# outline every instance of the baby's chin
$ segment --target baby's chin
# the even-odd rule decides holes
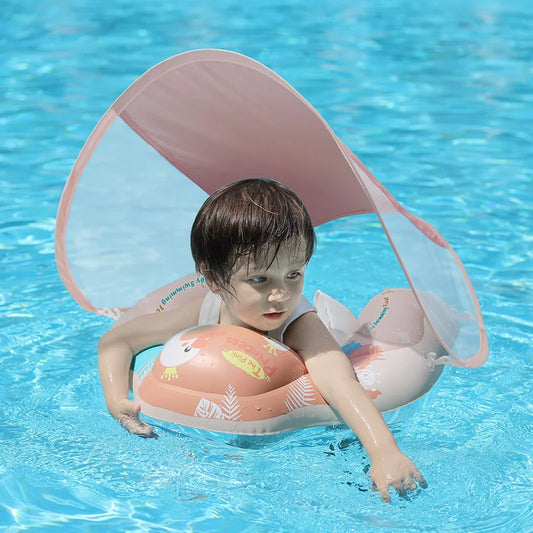
[[[281,326],[287,313],[278,313],[279,316],[273,317],[268,318],[263,316],[261,319],[243,323],[239,324],[241,326],[259,333],[264,334],[277,329]]]

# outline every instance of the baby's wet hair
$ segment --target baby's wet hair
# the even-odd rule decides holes
[[[233,182],[215,191],[205,202],[198,212],[191,231],[191,248],[197,271],[201,272],[209,282],[220,288],[225,288],[229,286],[233,268],[239,258],[246,257],[254,261],[265,254],[273,260],[282,245],[294,241],[296,245],[303,241],[305,248],[305,263],[309,261],[313,253],[316,240],[314,231],[310,217],[303,203],[297,195],[283,184],[275,180],[260,178],[254,178]]]

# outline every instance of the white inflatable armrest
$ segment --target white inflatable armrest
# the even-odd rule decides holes
[[[352,312],[342,304],[330,296],[320,291],[316,291],[314,298],[314,305],[320,319],[324,323],[340,346],[350,339],[355,332],[359,330],[359,322]]]

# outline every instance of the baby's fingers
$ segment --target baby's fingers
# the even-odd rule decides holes
[[[417,485],[415,481],[413,479],[409,479],[404,482],[404,487],[409,490],[415,490],[417,489]]]
[[[381,498],[384,503],[390,503],[389,485],[387,484],[381,484],[377,485],[373,480],[372,485],[372,490],[375,492],[379,492]]]
[[[153,431],[153,427],[147,424],[139,418],[139,414],[141,407],[138,402],[132,402],[129,400],[123,400],[119,406],[120,410],[117,418],[123,427],[130,432],[146,438],[153,438],[158,436]]]
[[[418,469],[415,469],[413,473],[413,477],[418,483],[421,488],[427,488],[427,483],[425,479]]]
[[[389,490],[389,489],[388,485],[387,487],[381,487],[383,488],[379,489],[380,495],[381,498],[384,503],[390,504],[391,502]]]
[[[157,438],[157,435],[153,431],[153,427],[140,420],[137,415],[124,414],[120,416],[119,421],[124,428],[130,432],[146,438]]]

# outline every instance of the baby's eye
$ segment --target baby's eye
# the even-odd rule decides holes
[[[299,271],[297,271],[289,273],[287,277],[292,280],[299,279],[302,275],[303,274]]]
[[[263,283],[265,282],[267,278],[264,276],[256,276],[251,278],[248,280],[252,283],[258,284]]]

